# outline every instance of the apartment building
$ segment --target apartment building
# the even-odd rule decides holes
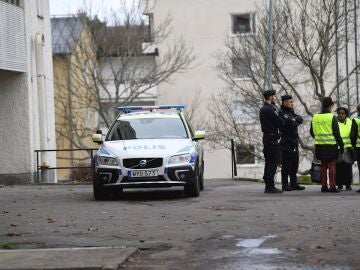
[[[49,4],[47,0],[0,0],[0,127],[0,136],[2,140],[0,147],[1,156],[0,169],[0,183],[8,184],[29,183],[36,181],[36,164],[47,166],[56,166],[55,154],[49,153],[40,154],[38,160],[34,151],[40,149],[55,149],[54,106],[51,41],[49,10]],[[49,177],[46,181],[56,181],[55,177]]]
[[[209,102],[212,95],[219,93],[225,86],[216,69],[217,61],[216,55],[225,50],[224,42],[225,38],[242,33],[253,33],[255,26],[255,17],[256,3],[261,1],[229,0],[224,1],[212,0],[181,1],[171,0],[159,0],[155,1],[143,1],[145,12],[153,15],[155,28],[169,16],[171,20],[171,34],[168,40],[159,46],[159,52],[160,56],[165,47],[167,42],[171,42],[177,38],[182,37],[188,46],[193,48],[196,59],[189,71],[176,74],[172,77],[171,83],[161,84],[157,87],[159,95],[158,102],[160,104],[184,103],[188,106],[193,103],[195,97],[201,100],[195,111],[195,122],[209,120]],[[227,149],[218,147],[215,149],[206,143],[205,148],[205,178],[231,177],[231,152]],[[243,163],[238,165],[238,171],[243,177],[261,178],[263,165],[250,155]],[[239,70],[237,80],[243,80]]]

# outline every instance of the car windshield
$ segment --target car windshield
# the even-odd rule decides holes
[[[141,118],[137,119],[118,120],[113,126],[108,136],[108,140],[119,140],[142,139],[183,139],[188,137],[184,124],[180,118]]]

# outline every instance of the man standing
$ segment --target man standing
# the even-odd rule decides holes
[[[291,95],[284,95],[281,97],[282,101],[281,109],[279,114],[284,119],[285,125],[280,129],[281,133],[280,148],[281,150],[282,166],[281,174],[282,178],[282,191],[300,190],[304,190],[306,187],[300,186],[297,182],[297,173],[299,165],[299,155],[298,142],[299,144],[298,126],[303,123],[303,118],[295,113],[293,107],[294,103],[293,99]],[[290,176],[290,187],[288,180]]]
[[[279,129],[284,125],[284,121],[278,114],[277,108],[275,106],[276,95],[276,90],[267,90],[263,93],[265,101],[263,106],[260,110],[260,119],[261,127],[263,134],[263,150],[265,161],[264,175],[263,178],[265,182],[265,193],[281,193],[283,192],[275,187],[274,179],[277,167],[279,163],[280,155],[279,142],[280,136]]]

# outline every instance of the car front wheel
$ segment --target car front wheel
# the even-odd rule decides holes
[[[93,161],[92,172],[93,191],[94,196],[95,200],[103,200],[107,199],[107,192],[103,186],[103,185],[97,174],[95,172],[95,165]]]
[[[192,183],[188,184],[184,186],[184,189],[186,196],[191,197],[198,197],[200,193],[200,180],[198,170],[199,172],[198,168],[196,168],[195,175],[193,180]]]

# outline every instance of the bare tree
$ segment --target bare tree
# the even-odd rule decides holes
[[[347,45],[353,38],[353,32],[349,31],[349,26],[354,24],[353,7],[353,0],[283,0],[274,2],[273,19],[273,74],[272,83],[278,94],[292,94],[296,100],[295,109],[297,113],[305,116],[305,122],[300,129],[300,144],[303,150],[302,156],[310,155],[313,149],[309,133],[309,122],[314,113],[319,110],[321,100],[326,96],[333,96],[360,67],[353,64],[345,75],[337,76],[337,57],[343,53]],[[227,50],[218,56],[218,68],[220,76],[226,86],[222,92],[212,98],[212,115],[213,122],[209,124],[210,133],[210,139],[214,145],[230,148],[230,139],[235,139],[237,143],[246,147],[249,152],[261,158],[262,138],[259,122],[258,113],[263,101],[263,92],[266,88],[268,59],[268,11],[266,7],[257,9],[256,18],[256,29],[251,33],[238,35],[226,38],[225,45]]]
[[[121,14],[113,11],[107,18],[101,20],[97,17],[85,12],[81,12],[75,17],[69,17],[63,24],[63,29],[57,29],[65,36],[66,46],[73,49],[58,55],[62,61],[60,66],[64,70],[59,77],[55,78],[57,115],[57,137],[68,143],[70,147],[83,147],[89,144],[89,137],[96,129],[109,126],[116,115],[115,106],[136,105],[152,105],[156,100],[157,94],[154,88],[161,83],[168,82],[173,74],[187,70],[195,58],[191,48],[187,46],[182,39],[173,40],[166,50],[159,52],[156,46],[167,38],[171,30],[171,20],[169,16],[155,28],[151,14],[144,15],[140,4],[134,0],[130,6],[128,1],[122,1]]]

